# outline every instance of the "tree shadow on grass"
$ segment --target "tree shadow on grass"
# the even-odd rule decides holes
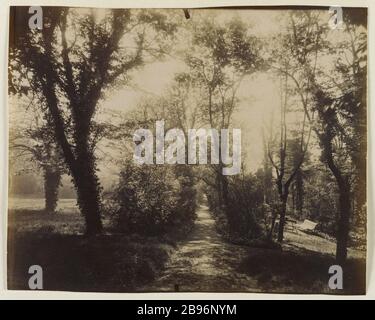
[[[346,264],[342,266],[343,270],[343,290],[333,290],[328,287],[328,282],[331,275],[328,272],[330,266],[337,264],[333,256],[295,247],[291,246],[288,250],[280,251],[268,249],[259,249],[253,248],[249,249],[248,255],[240,264],[239,271],[256,278],[258,281],[258,285],[262,287],[262,291],[286,293],[298,293],[351,294],[356,295],[365,294],[366,282],[366,264],[365,259],[348,259]]]
[[[105,235],[89,238],[79,235],[42,234],[42,236],[35,233],[25,233],[14,235],[8,245],[8,289],[28,290],[28,280],[30,276],[27,271],[31,265],[40,265],[43,270],[43,285],[45,290],[82,291],[117,292],[134,292],[139,285],[152,280],[163,267],[167,260],[172,249],[169,245],[159,243],[151,239],[142,239],[142,241],[121,235]]]

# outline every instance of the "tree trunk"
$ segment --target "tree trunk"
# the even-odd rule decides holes
[[[222,193],[221,178],[220,174],[216,174],[216,182],[217,186],[216,187],[217,191],[217,195],[218,203],[217,203],[220,209],[222,209],[222,204],[223,206],[222,199]]]
[[[85,219],[86,225],[86,235],[93,235],[101,233],[102,228],[99,199],[99,193],[97,188],[95,184],[94,184],[97,179],[93,173],[89,175],[85,175],[85,177],[79,177],[76,179],[78,202],[79,207]]]
[[[268,240],[272,241],[273,237],[274,230],[275,226],[275,224],[277,216],[277,212],[274,212],[274,210],[272,210],[272,216],[271,225],[268,235]]]
[[[282,243],[284,236],[284,229],[286,218],[286,206],[288,194],[281,196],[281,206],[280,217],[278,235],[278,242]]]
[[[218,186],[218,194],[220,206],[226,214],[230,228],[230,229],[234,231],[238,226],[238,219],[233,211],[230,207],[229,200],[229,189],[227,177],[222,174],[223,165],[219,165],[219,170],[217,174]]]
[[[339,194],[339,214],[336,235],[337,244],[336,245],[336,259],[339,264],[343,264],[347,257],[347,248],[349,236],[349,227],[351,208],[351,186],[348,178],[339,168],[335,163],[333,158],[332,143],[332,138],[328,135],[327,135],[329,139],[323,140],[324,154],[326,160],[328,165],[336,180],[338,188]]]
[[[58,192],[61,180],[61,174],[59,170],[51,167],[50,166],[46,166],[45,168],[44,166],[44,182],[45,204],[45,211],[50,213],[54,213],[56,210],[58,199]]]
[[[303,182],[303,178],[302,171],[299,169],[296,174],[295,179],[295,192],[296,190],[295,199],[295,208],[300,218],[301,216],[302,218],[303,204],[304,189]]]
[[[96,174],[94,155],[89,149],[86,143],[84,143],[79,147],[76,165],[76,169],[74,170],[73,176],[77,191],[78,205],[85,219],[86,225],[86,235],[94,235],[102,232],[100,197],[100,187],[99,180]]]
[[[349,237],[349,229],[351,206],[351,202],[350,187],[348,181],[342,181],[339,186],[339,214],[337,230],[336,239],[337,237],[336,255],[336,259],[338,263],[342,265],[345,261],[347,257],[347,249]]]
[[[225,208],[226,209],[228,208],[229,204],[229,194],[228,185],[228,181],[226,177],[227,176],[221,175],[221,179],[222,195]]]

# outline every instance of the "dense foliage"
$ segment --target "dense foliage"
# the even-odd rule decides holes
[[[195,191],[192,177],[183,173],[185,171],[167,165],[151,166],[141,166],[128,162],[124,167],[120,174],[119,182],[113,194],[111,203],[117,229],[122,232],[137,233],[151,235],[160,235],[173,230],[189,228],[194,220],[195,214]]]

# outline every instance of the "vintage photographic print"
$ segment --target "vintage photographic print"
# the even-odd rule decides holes
[[[10,10],[8,78],[9,176],[7,266],[7,285],[9,290],[45,290],[91,292],[229,292],[362,295],[366,293],[366,263],[367,65],[367,8],[278,6],[177,9],[115,9],[68,7],[12,6]]]

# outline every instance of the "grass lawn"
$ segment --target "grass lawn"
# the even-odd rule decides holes
[[[103,235],[88,238],[83,235],[84,223],[82,216],[76,210],[61,210],[55,214],[49,214],[39,210],[14,209],[9,212],[8,231],[8,289],[28,289],[28,270],[31,265],[40,265],[43,269],[43,283],[46,290],[113,292],[136,292],[140,290],[149,291],[150,285],[166,270],[165,266],[175,249],[179,240],[186,238],[186,231],[181,230],[160,238],[111,233],[110,218],[105,216],[103,220],[105,231]],[[347,263],[343,268],[344,290],[329,290],[328,285],[329,276],[328,269],[334,263],[335,243],[333,239],[286,229],[284,242],[281,249],[273,249],[232,244],[218,235],[213,226],[209,231],[202,222],[190,235],[189,245],[193,247],[193,261],[188,257],[177,269],[184,275],[185,287],[194,290],[201,287],[207,292],[215,288],[225,291],[228,287],[232,291],[253,292],[352,294],[364,294],[366,285],[366,266],[365,251],[349,247],[349,257]],[[189,280],[193,276],[188,264],[200,259],[212,265],[209,274],[201,274],[203,265],[196,266],[198,283]],[[188,253],[183,246],[179,251],[181,256]],[[172,280],[175,276],[173,267],[170,271]],[[203,247],[202,242],[207,242],[207,247]],[[230,284],[236,284],[233,289]],[[206,280],[207,286],[203,285]]]
[[[238,271],[256,279],[263,292],[283,293],[326,294],[365,294],[366,282],[366,263],[365,259],[357,258],[349,258],[345,266],[342,266],[343,272],[343,290],[331,290],[328,286],[329,276],[328,271],[330,266],[336,264],[334,255],[330,254],[321,253],[300,248],[293,250],[286,248],[280,251],[269,249],[264,249],[250,248],[247,255],[242,261],[239,266]]]
[[[12,210],[9,215],[8,230],[8,289],[28,289],[28,270],[31,265],[40,265],[43,269],[43,284],[45,290],[90,291],[110,292],[135,291],[137,287],[152,280],[164,266],[173,250],[177,237],[166,236],[162,239],[147,237],[105,233],[99,236],[88,238],[83,235],[84,226],[82,216],[76,212],[62,212],[51,214],[36,210]],[[105,230],[109,228],[109,221],[104,219]]]

